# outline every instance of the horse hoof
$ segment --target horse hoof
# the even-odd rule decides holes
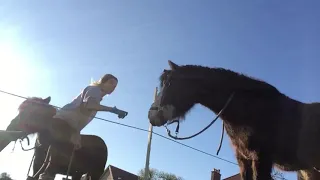
[[[39,178],[38,180],[54,180],[55,177],[45,174],[41,174],[40,173]]]
[[[91,175],[90,177],[87,173],[83,175],[80,180],[91,180]]]

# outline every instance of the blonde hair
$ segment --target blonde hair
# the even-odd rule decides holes
[[[91,80],[91,84],[89,85],[95,86],[99,86],[104,83],[111,79],[115,79],[117,82],[118,80],[114,75],[110,74],[105,74],[105,75],[98,80],[99,81],[94,81],[92,77]]]

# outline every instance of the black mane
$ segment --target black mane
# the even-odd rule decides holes
[[[220,74],[219,78],[223,81],[225,78],[225,82],[231,85],[231,84],[238,89],[254,91],[259,91],[263,90],[266,94],[266,92],[278,94],[280,93],[281,94],[277,88],[266,82],[262,80],[240,73],[227,69],[219,67],[214,67],[214,68],[197,65],[186,65],[184,66],[180,66],[178,70],[181,73],[188,73],[196,75],[205,78],[209,80],[215,77]],[[159,79],[160,81],[160,87],[162,87],[163,83],[166,79],[166,75],[172,71],[168,70],[162,73]]]
[[[32,103],[39,102],[37,103],[43,102],[43,99],[39,97],[30,97],[28,98],[21,103],[18,108],[19,112],[21,109],[21,108],[30,103]]]

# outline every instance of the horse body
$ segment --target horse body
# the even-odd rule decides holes
[[[88,173],[93,179],[97,179],[101,176],[104,171],[105,164],[107,159],[108,153],[107,147],[104,142],[100,137],[93,135],[81,135],[81,140],[82,146],[79,150],[75,151],[69,175],[74,179],[80,179],[82,175]],[[51,135],[44,133],[39,133],[38,138],[36,144],[41,144],[41,146],[35,149],[35,156],[33,168],[33,176],[40,169],[44,162],[47,154],[48,149],[50,145],[55,148],[51,148],[51,159],[50,166],[51,167],[47,168],[47,173],[52,175],[59,174],[67,174],[68,167],[73,148],[72,144],[64,142],[58,141],[52,139]],[[38,175],[34,178],[36,179],[40,176]],[[42,170],[39,174],[45,172]]]
[[[43,173],[53,177],[57,174],[67,174],[68,167],[74,146],[69,141],[74,130],[67,124],[67,122],[53,117],[56,112],[54,107],[49,104],[50,100],[50,97],[43,99],[34,97],[26,100],[19,106],[19,113],[15,119],[11,121],[7,128],[7,131],[21,131],[27,134],[37,134],[34,163],[33,164],[33,179],[38,179],[40,174]],[[81,135],[81,141],[82,147],[74,152],[74,156],[72,162],[69,174],[74,179],[80,179],[82,175],[87,173],[93,179],[99,179],[102,174],[103,174],[108,154],[108,150],[106,144],[100,137],[92,135]],[[49,155],[48,162],[45,162],[47,154]],[[44,168],[40,168],[43,166],[44,164]]]
[[[320,136],[320,103],[303,103],[287,96],[280,92],[273,86],[260,80],[256,79],[221,68],[209,68],[205,67],[188,65],[184,66],[179,66],[169,61],[171,70],[165,70],[160,78],[162,91],[154,104],[152,104],[149,113],[149,119],[151,124],[155,126],[161,126],[170,121],[177,118],[182,117],[197,103],[207,107],[217,114],[222,108],[232,93],[235,93],[230,103],[219,117],[224,121],[226,132],[231,140],[240,169],[242,179],[251,180],[249,179],[267,180],[271,179],[271,172],[273,166],[285,171],[297,171],[301,179],[320,179],[320,174],[312,168],[316,167],[320,167],[320,155],[318,155],[320,151],[318,140]]]
[[[290,98],[275,90],[268,94],[267,91],[260,94],[257,92],[252,93],[249,91],[236,91],[232,102],[225,110],[220,117],[224,121],[226,132],[231,140],[232,144],[235,148],[237,158],[246,161],[259,161],[261,154],[258,154],[263,150],[268,155],[267,159],[272,159],[272,163],[279,169],[289,171],[295,171],[310,168],[309,166],[300,162],[297,155],[297,150],[299,146],[299,133],[302,125],[301,120],[305,109],[311,106],[309,104],[305,104]],[[212,90],[216,89],[216,83],[208,83],[208,87],[202,86],[201,90],[209,94],[203,93],[197,102],[208,108],[217,114],[221,109],[223,105],[227,100],[232,91],[228,91],[212,94]],[[249,167],[251,168],[252,163],[247,163]]]

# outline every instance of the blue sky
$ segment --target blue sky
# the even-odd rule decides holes
[[[52,97],[52,104],[62,106],[73,98],[89,83],[91,78],[97,79],[105,73],[111,73],[119,77],[119,84],[114,94],[104,99],[103,104],[128,110],[129,114],[124,120],[118,120],[115,115],[107,113],[97,113],[100,117],[147,129],[148,127],[147,111],[153,100],[154,87],[158,86],[158,78],[163,69],[168,67],[167,60],[170,59],[179,64],[193,64],[224,67],[262,79],[274,85],[287,95],[304,102],[318,101],[320,87],[317,83],[320,51],[319,20],[319,2],[278,0],[262,1],[194,1],[188,0],[128,1],[93,1],[73,0],[41,1],[23,0],[19,1],[4,0],[0,1],[0,75],[1,89],[27,96]],[[187,180],[210,179],[210,173],[213,168],[220,169],[224,178],[238,173],[238,167],[197,152],[153,135],[150,166],[157,169],[178,174]],[[109,147],[109,156],[107,165],[111,164],[134,173],[144,167],[148,133],[95,120],[84,129],[82,133],[100,135]],[[17,149],[15,153],[10,153],[11,145],[1,155],[0,167],[18,179],[24,178],[33,152],[22,152]],[[181,136],[193,134],[208,124],[215,115],[201,106],[196,106],[181,126],[180,131]],[[221,120],[208,130],[196,138],[182,142],[215,155],[218,146],[221,130]],[[16,108],[22,100],[8,95],[0,95],[0,101],[3,119],[0,128],[5,129],[11,119],[16,113]],[[228,137],[225,139],[219,156],[228,160],[235,161]],[[154,128],[155,131],[165,135],[165,128]],[[287,174],[287,179],[295,179],[294,173]],[[23,169],[19,174],[14,170],[19,167]]]

